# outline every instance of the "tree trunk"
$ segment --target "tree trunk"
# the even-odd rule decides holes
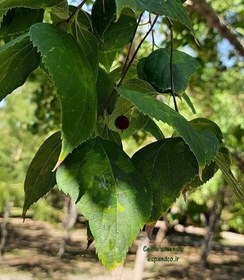
[[[13,203],[8,201],[5,206],[4,209],[4,211],[3,220],[1,224],[1,233],[0,250],[0,261],[3,257],[4,253],[4,248],[6,243],[7,235],[7,223],[9,218],[11,207],[12,209]]]
[[[216,195],[216,199],[215,199],[210,211],[210,215],[209,220],[207,224],[206,232],[202,245],[202,249],[200,263],[200,268],[204,269],[205,268],[207,267],[207,262],[208,256],[213,246],[213,241],[217,230],[218,230],[220,219],[221,213],[223,209],[224,205],[224,188]]]
[[[143,247],[145,246],[149,247],[149,239],[146,232],[142,232],[143,236],[143,237],[137,249],[135,264],[135,266],[133,272],[133,280],[142,280],[143,278],[143,274],[145,263],[147,256],[147,251],[143,251]]]
[[[64,255],[66,245],[69,240],[70,240],[71,230],[75,223],[78,215],[76,206],[74,202],[68,197],[65,198],[64,207],[64,222],[63,222],[65,230],[65,235],[60,246],[60,248],[57,255],[59,256],[57,257],[62,257],[63,253]]]

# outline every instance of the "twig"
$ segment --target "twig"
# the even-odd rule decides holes
[[[179,112],[177,104],[176,99],[174,88],[174,83],[173,66],[173,54],[174,50],[173,33],[173,23],[168,17],[167,19],[169,23],[170,33],[171,46],[170,49],[170,75],[171,91],[171,95],[173,96],[175,111]]]
[[[154,51],[155,43],[154,31],[153,28],[151,33],[152,37],[152,51]],[[150,15],[149,13],[149,24],[152,25],[151,13]]]
[[[126,75],[134,60],[140,48],[145,40],[152,30],[157,21],[158,17],[158,15],[157,15],[154,20],[150,28],[140,42],[133,55],[128,64],[124,70],[121,76],[121,78],[117,85],[117,87],[121,86],[122,83]],[[104,109],[105,111],[110,101],[114,95],[116,91],[116,89],[114,89],[108,98],[105,104]]]
[[[140,42],[133,55],[122,76],[121,77],[121,78],[117,86],[120,86],[122,84],[123,80],[127,73],[135,58],[143,43],[148,36],[152,30],[157,21],[158,17],[158,15],[157,15],[154,20],[151,26],[145,35]]]
[[[83,0],[75,9],[73,12],[65,21],[68,22],[72,21],[73,19],[76,15],[81,9],[86,2],[88,0]]]
[[[125,70],[130,57],[131,50],[133,45],[137,30],[138,30],[138,27],[140,23],[143,13],[141,13],[138,19],[138,21],[132,37],[131,43],[130,43],[126,58],[121,74],[121,78],[124,74],[124,72]]]
[[[206,20],[208,24],[211,28],[215,28],[223,37],[227,39],[238,52],[241,56],[244,56],[244,48],[243,43],[239,39],[236,33],[231,30],[224,22],[220,21],[219,17],[210,5],[211,1],[209,1],[209,3],[204,0],[193,0],[191,1],[187,1],[190,3],[189,8],[194,9],[198,14],[203,16]]]

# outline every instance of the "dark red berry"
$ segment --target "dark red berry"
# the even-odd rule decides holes
[[[116,119],[114,125],[115,123],[116,128],[117,128],[122,131],[123,131],[128,128],[130,124],[129,120],[126,116],[122,115],[120,117],[119,115]]]

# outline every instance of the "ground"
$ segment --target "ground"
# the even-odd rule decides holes
[[[61,224],[55,225],[46,222],[34,221],[28,218],[24,224],[20,218],[10,218],[8,226],[8,234],[5,254],[3,259],[0,262],[0,280],[37,280],[41,279],[54,280],[72,280],[85,279],[108,280],[112,279],[111,273],[104,268],[96,257],[94,244],[89,248],[85,256],[81,256],[86,248],[86,230],[81,222],[71,234],[71,239],[62,258],[56,256],[63,238],[64,232]],[[149,257],[179,256],[179,261],[174,263],[166,262],[145,262],[145,268],[143,276],[143,280],[165,279],[169,280],[173,279],[222,280],[239,280],[244,279],[244,237],[240,235],[233,235],[225,233],[227,237],[224,243],[214,242],[214,248],[209,257],[209,265],[207,269],[199,270],[199,262],[201,250],[201,236],[190,233],[181,233],[175,231],[167,237],[161,247],[166,248],[179,247],[183,247],[183,252],[174,253],[170,252],[150,252]],[[132,273],[135,261],[135,254],[139,241],[137,240],[130,249],[123,271],[122,280],[133,280]]]

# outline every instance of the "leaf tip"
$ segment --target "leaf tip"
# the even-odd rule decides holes
[[[64,160],[61,160],[59,159],[56,164],[52,171],[53,172],[55,172],[59,166],[60,166],[63,161]]]
[[[87,246],[83,253],[82,252],[81,257],[85,257],[85,255],[87,252],[91,244],[93,243],[94,239],[90,239],[92,238],[88,239],[87,244]]]
[[[23,223],[25,223],[26,217],[26,212],[24,212],[22,213]]]
[[[203,172],[203,168],[201,167],[199,167],[199,170],[198,175],[200,179],[201,182],[203,182],[202,174]]]
[[[182,191],[182,194],[185,204],[187,200],[186,192],[187,194],[188,188],[184,188]]]

